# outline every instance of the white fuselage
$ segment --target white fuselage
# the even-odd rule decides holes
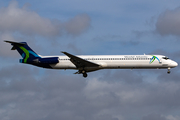
[[[90,72],[95,71],[101,69],[156,69],[167,68],[168,70],[168,75],[170,72],[170,68],[174,68],[178,65],[175,61],[171,60],[167,57],[162,55],[85,55],[79,56],[73,55],[67,52],[63,51],[61,52],[66,55],[64,56],[43,56],[39,55],[32,50],[28,45],[26,42],[24,42],[4,41],[8,43],[9,43],[13,46],[11,50],[17,50],[22,57],[24,59],[20,59],[20,63],[24,63],[34,65],[40,67],[54,69],[75,69],[79,71],[75,73],[78,74],[83,74],[83,77],[87,77],[87,72]]]
[[[178,64],[174,61],[169,59],[163,59],[166,57],[162,55],[154,55],[158,58],[153,61],[152,60],[152,55],[89,55],[85,56],[76,56],[83,59],[100,65],[99,67],[86,67],[82,69],[84,69],[88,72],[97,70],[102,69],[159,69],[172,68],[177,66]],[[77,69],[75,65],[71,62],[69,57],[65,56],[57,56],[55,57],[59,57],[59,63],[55,64],[51,64],[51,67],[54,69]]]

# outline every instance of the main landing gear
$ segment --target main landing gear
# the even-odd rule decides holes
[[[83,70],[82,73],[84,78],[86,78],[88,76],[86,72],[86,71]]]
[[[167,73],[170,74],[170,69],[169,67]]]
[[[73,74],[83,74],[83,77],[86,78],[88,76],[85,70],[80,70],[77,72]]]
[[[87,73],[83,73],[83,77],[86,78],[88,76]]]

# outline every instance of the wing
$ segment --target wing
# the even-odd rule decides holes
[[[61,52],[63,53],[69,57],[71,62],[78,68],[92,67],[96,67],[101,66],[97,64],[83,59],[79,57],[73,55],[66,52]]]

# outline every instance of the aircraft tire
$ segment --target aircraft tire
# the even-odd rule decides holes
[[[87,73],[83,73],[83,77],[86,78],[88,76]]]

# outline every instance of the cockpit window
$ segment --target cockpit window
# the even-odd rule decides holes
[[[168,60],[169,58],[165,56],[164,58],[163,56],[163,59]]]

